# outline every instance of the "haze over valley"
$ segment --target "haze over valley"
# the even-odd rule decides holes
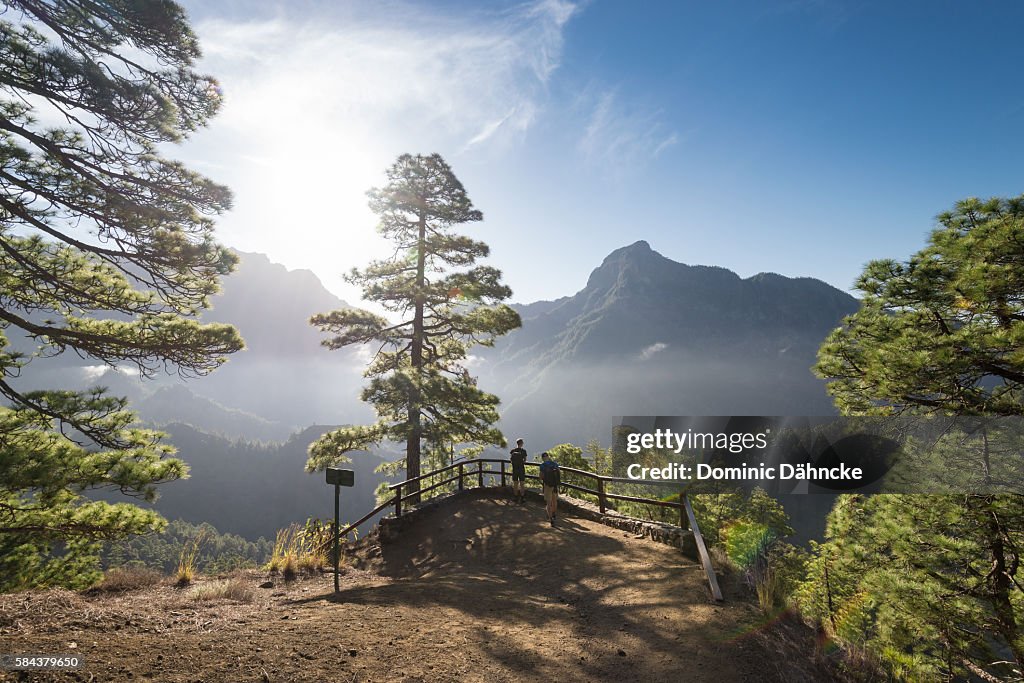
[[[642,240],[608,254],[579,291],[556,300],[513,305],[522,315],[523,327],[499,339],[494,348],[475,347],[470,364],[482,388],[502,398],[501,427],[509,440],[525,435],[531,454],[558,443],[609,442],[615,415],[809,415],[834,413],[823,383],[809,371],[822,338],[859,304],[853,297],[819,280],[763,273],[744,279],[722,267],[685,265],[664,257]],[[307,323],[310,315],[349,305],[328,291],[311,271],[286,269],[261,254],[239,253],[241,261],[203,319],[237,325],[248,346],[209,376],[185,380],[171,374],[141,381],[127,368],[117,372],[68,356],[32,361],[34,386],[108,386],[113,394],[124,395],[146,423],[166,428],[193,478],[164,485],[156,508],[170,518],[212,522],[221,531],[268,538],[288,523],[329,513],[329,492],[321,474],[305,474],[306,447],[332,425],[370,423],[374,415],[358,398],[370,348],[329,351],[320,345],[321,334]],[[378,464],[401,457],[400,447],[386,445],[380,453],[354,455],[358,486],[342,496],[343,518],[354,519],[372,507],[373,491],[386,477],[373,471]]]

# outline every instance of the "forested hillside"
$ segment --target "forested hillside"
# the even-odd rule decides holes
[[[187,425],[173,424],[165,427],[181,458],[189,464],[190,478],[163,485],[160,496],[152,507],[169,519],[180,519],[195,524],[209,522],[222,532],[236,534],[251,540],[261,537],[272,539],[277,531],[294,522],[301,523],[310,517],[333,517],[333,487],[326,485],[323,473],[307,474],[304,469],[309,444],[331,427],[314,426],[295,434],[283,443],[268,443],[231,440],[205,433]],[[341,519],[353,521],[375,507],[374,490],[386,477],[373,471],[383,461],[378,457],[364,453],[354,455],[350,468],[355,471],[356,487],[345,489],[341,498]],[[117,497],[111,494],[107,498],[113,501]]]

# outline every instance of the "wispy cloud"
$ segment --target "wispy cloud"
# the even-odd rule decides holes
[[[652,151],[652,157],[657,157],[666,149],[673,146],[679,142],[679,137],[677,133],[673,132],[668,136]]]
[[[81,372],[84,379],[88,381],[94,381],[100,378],[110,370],[112,369],[106,365],[100,364],[98,365],[93,365],[82,367]]]
[[[643,361],[647,361],[655,355],[668,348],[668,344],[661,342],[657,342],[645,348],[638,355],[639,360]]]
[[[81,367],[82,378],[89,382],[98,380],[109,372],[114,372],[131,377],[136,377],[140,374],[138,368],[127,366],[120,366],[115,368],[104,364],[99,364]]]
[[[579,149],[587,160],[594,163],[605,164],[618,168],[641,165],[657,157],[680,141],[679,135],[664,122],[663,113],[659,110],[649,110],[636,103],[624,102],[617,90],[611,89],[583,98],[585,104],[589,102],[590,112],[584,132],[579,142]]]
[[[528,32],[532,35],[527,42],[533,43],[533,50],[529,53],[536,77],[545,84],[560,63],[563,40],[563,28],[578,11],[579,5],[562,0],[541,0],[535,4],[526,6],[524,16],[538,23],[539,31],[535,29]]]
[[[465,144],[463,151],[473,146],[485,142],[493,136],[503,124],[505,124],[514,114],[516,110],[512,110],[507,114],[501,118],[486,124],[480,132]]]
[[[226,97],[221,113],[184,148],[184,160],[231,187],[235,194],[234,209],[218,221],[221,240],[244,250],[272,253],[279,262],[324,273],[338,273],[391,252],[371,228],[377,222],[366,206],[365,190],[382,183],[382,172],[401,153],[443,153],[456,168],[465,168],[460,158],[519,145],[550,103],[549,81],[561,64],[565,27],[577,11],[577,5],[560,0],[540,0],[508,9],[482,8],[449,15],[415,4],[375,3],[334,9],[345,16],[292,14],[250,19],[209,18],[195,24],[204,53],[201,69],[218,77]],[[328,285],[349,298],[353,290],[328,275]],[[313,253],[307,247],[311,242],[322,246]]]
[[[410,7],[403,8],[401,22],[389,16],[335,23],[281,18],[242,22],[209,19],[198,26],[207,66],[223,80],[228,104],[217,122],[250,131],[271,132],[278,136],[331,122],[338,131],[386,136],[399,134],[405,137],[454,138],[472,146],[493,138],[499,128],[514,133],[528,129],[542,105],[546,85],[561,61],[564,27],[577,9],[574,4],[557,0],[543,0],[504,12],[467,17],[430,15]]]

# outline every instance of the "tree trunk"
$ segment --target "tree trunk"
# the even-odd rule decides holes
[[[420,476],[421,460],[421,437],[422,433],[419,383],[423,364],[424,326],[424,298],[423,290],[425,283],[425,244],[426,216],[421,212],[419,218],[419,228],[417,246],[417,265],[415,306],[411,346],[411,360],[413,380],[416,384],[412,388],[409,399],[408,416],[410,431],[407,443],[406,466],[407,479]],[[412,482],[408,488],[408,501],[414,504],[420,501],[420,482]]]
[[[989,550],[992,558],[992,567],[989,577],[990,596],[996,621],[997,630],[1007,642],[1018,669],[1024,668],[1024,643],[1010,597],[1013,589],[1008,572],[1003,534],[997,515],[997,510],[992,504],[993,496],[987,496],[983,499],[986,504],[982,507],[986,518]]]

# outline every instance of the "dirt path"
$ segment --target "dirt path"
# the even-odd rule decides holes
[[[725,605],[711,604],[701,568],[672,548],[580,518],[560,518],[555,529],[548,526],[538,502],[519,507],[500,497],[468,497],[433,510],[396,541],[371,551],[362,562],[366,569],[349,569],[342,578],[342,591],[335,596],[330,575],[258,592],[254,602],[199,604],[175,588],[163,587],[117,597],[86,598],[66,591],[7,597],[0,605],[0,653],[67,652],[71,642],[89,664],[83,671],[22,678],[16,673],[0,673],[0,680],[282,681],[703,681],[808,680],[809,672],[767,648],[757,633],[758,613],[748,600],[727,593]]]

